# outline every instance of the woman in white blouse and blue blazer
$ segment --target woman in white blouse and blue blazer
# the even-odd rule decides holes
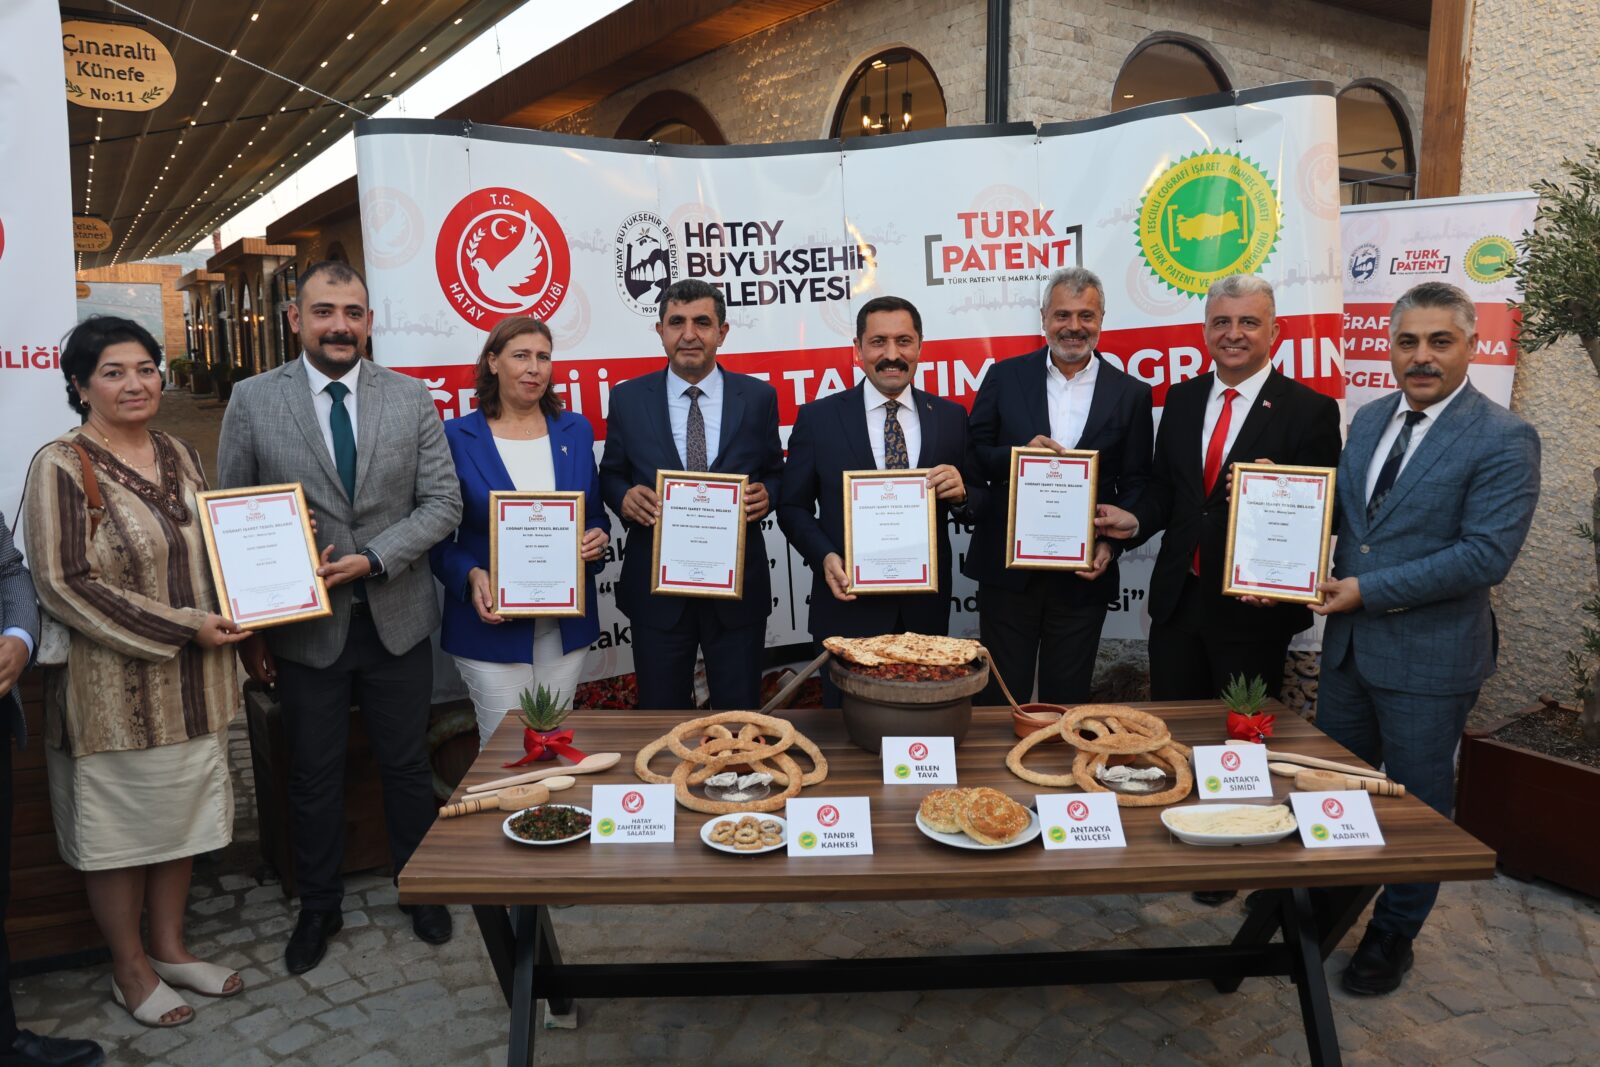
[[[552,340],[549,328],[539,319],[520,316],[505,319],[490,332],[476,366],[477,411],[444,424],[459,480],[463,507],[460,528],[431,551],[431,568],[446,590],[440,644],[454,658],[475,705],[481,748],[507,712],[517,710],[521,691],[543,685],[570,703],[580,678],[586,651],[599,635],[595,581],[608,540],[610,524],[600,497],[591,426],[584,417],[564,410],[559,396],[553,391]],[[489,493],[508,490],[584,492],[586,529],[582,542],[586,586],[586,616],[557,619],[505,619],[494,613],[489,577]]]

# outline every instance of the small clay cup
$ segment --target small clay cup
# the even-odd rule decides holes
[[[1069,710],[1061,705],[1046,703],[1030,703],[1019,705],[1020,711],[1012,710],[1012,717],[1014,732],[1019,739],[1024,738],[1038,730],[1052,726]],[[1062,743],[1059,735],[1043,743]]]

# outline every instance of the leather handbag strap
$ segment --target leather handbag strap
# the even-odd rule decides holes
[[[87,501],[91,524],[90,531],[92,540],[105,513],[105,508],[99,485],[88,452],[77,440],[68,442],[78,454],[82,471],[83,487]]]

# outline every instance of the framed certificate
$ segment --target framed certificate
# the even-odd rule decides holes
[[[301,484],[289,483],[199,493],[201,527],[222,611],[245,629],[257,629],[332,615],[326,583],[316,574],[320,561]]]
[[[585,529],[584,493],[578,492],[490,492],[490,582],[495,613],[508,618],[581,617],[586,612],[584,570],[580,547]]]
[[[658,471],[655,489],[662,511],[653,529],[651,593],[741,600],[747,524],[744,513],[748,476],[700,472]]]
[[[1321,604],[1323,597],[1316,587],[1328,570],[1336,473],[1334,468],[1240,463],[1232,464],[1233,480],[1225,552],[1224,595],[1245,595],[1301,604]]]
[[[1063,455],[1049,448],[1012,447],[1010,456],[1006,546],[1007,569],[1092,570],[1095,527],[1098,451],[1073,449]]]
[[[927,469],[846,471],[841,475],[844,498],[846,592],[856,594],[938,592],[936,525],[938,511],[934,492],[927,482]]]

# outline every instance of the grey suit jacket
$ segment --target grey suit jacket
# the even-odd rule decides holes
[[[0,631],[15,627],[27,631],[36,649],[40,638],[40,623],[34,587],[4,517],[0,514]],[[25,745],[27,736],[20,700],[13,689],[0,695],[0,722],[7,722],[19,745]]]
[[[1371,523],[1366,516],[1366,478],[1383,429],[1404,397],[1398,392],[1368,404],[1356,414],[1338,469],[1338,536],[1333,569],[1337,578],[1359,577],[1363,605],[1358,611],[1329,616],[1323,643],[1323,664],[1338,666],[1353,652],[1360,675],[1372,686],[1414,693],[1474,693],[1494,671],[1498,640],[1488,592],[1507,576],[1529,530],[1539,491],[1540,440],[1530,424],[1489,399],[1468,383],[1421,440]]]
[[[228,488],[299,481],[318,522],[317,547],[335,545],[335,559],[370,547],[383,561],[385,576],[364,582],[374,621],[385,648],[397,656],[415,646],[439,625],[439,610],[427,552],[458,527],[461,511],[458,480],[436,408],[421,382],[368,361],[361,366],[357,397],[357,475],[354,501],[347,497],[319,425],[302,357],[236,386],[224,417],[219,446],[219,485]],[[348,584],[332,589],[333,616],[265,630],[273,654],[314,667],[329,666],[343,650],[349,626],[352,587]]]

